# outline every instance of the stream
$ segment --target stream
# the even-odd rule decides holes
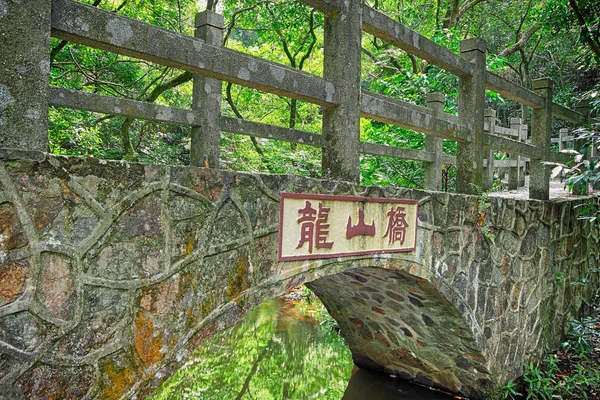
[[[367,399],[387,400],[398,399],[452,399],[452,396],[407,383],[382,374],[360,369],[353,364],[350,351],[342,338],[337,332],[335,323],[318,299],[313,297],[297,300],[278,298],[267,301],[254,308],[247,317],[232,328],[213,336],[199,347],[184,366],[160,387],[148,400],[196,399],[219,400],[238,399],[259,400],[302,399],[360,400]]]

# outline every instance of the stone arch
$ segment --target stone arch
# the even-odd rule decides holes
[[[321,265],[317,277],[310,273],[296,276],[296,282],[306,279],[305,283],[322,301],[334,319],[338,321],[342,334],[351,350],[355,364],[363,368],[378,371],[404,379],[450,391],[457,394],[474,398],[493,385],[491,376],[486,366],[486,361],[469,322],[458,310],[453,302],[457,300],[456,296],[446,297],[440,287],[445,285],[434,277],[431,281],[427,279],[428,269],[424,266],[396,259],[387,259],[383,265],[372,258],[332,263],[325,267]]]

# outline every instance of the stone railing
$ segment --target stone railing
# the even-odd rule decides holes
[[[50,105],[183,125],[192,126],[191,165],[219,168],[219,138],[222,131],[322,147],[323,176],[329,179],[358,182],[360,174],[360,153],[421,161],[425,167],[425,189],[440,190],[442,164],[457,164],[457,192],[475,193],[491,187],[493,175],[485,160],[493,159],[492,150],[510,153],[510,161],[495,162],[494,166],[512,166],[508,185],[515,187],[522,179],[522,158],[530,158],[530,198],[549,199],[549,168],[542,162],[567,162],[569,155],[550,152],[552,117],[578,124],[586,123],[590,113],[573,111],[552,102],[552,80],[541,79],[534,82],[534,90],[530,91],[486,70],[486,42],[477,38],[464,40],[461,44],[461,55],[457,55],[357,0],[299,0],[325,13],[324,74],[320,77],[283,65],[248,55],[222,46],[223,17],[208,10],[197,15],[195,37],[186,36],[71,0],[29,0],[18,3],[10,2],[1,16],[0,34],[3,39],[0,70],[0,148],[47,151],[47,109]],[[49,87],[50,36],[195,73],[192,109],[183,109],[53,87]],[[431,93],[427,108],[360,90],[362,30],[458,76],[459,80],[458,116],[443,114],[443,95]],[[322,135],[221,116],[221,80],[316,104],[323,106],[323,124]],[[486,88],[532,108],[531,144],[524,142],[525,136],[506,137],[507,130],[498,127],[491,129],[493,117],[483,109]],[[359,133],[361,116],[427,134],[425,151],[421,151],[361,142]],[[457,157],[444,156],[441,144],[443,139],[457,141]]]

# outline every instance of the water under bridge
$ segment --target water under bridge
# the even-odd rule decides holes
[[[306,283],[337,320],[357,365],[473,397],[522,373],[522,363],[537,358],[560,341],[567,323],[594,296],[600,249],[599,225],[577,218],[593,197],[549,200],[549,174],[542,161],[565,161],[564,154],[550,152],[552,115],[581,124],[588,116],[552,103],[552,82],[538,80],[533,93],[485,71],[485,46],[477,39],[466,42],[459,57],[356,1],[305,1],[326,13],[326,63],[346,72],[327,67],[322,78],[177,34],[67,0],[7,2],[0,33],[12,35],[0,51],[0,229],[0,394],[13,398],[139,398],[147,394],[183,364],[194,348],[217,332],[234,324],[256,305]],[[186,69],[199,75],[202,90],[225,80],[324,105],[323,136],[219,117],[220,102],[210,113],[172,108],[48,87],[48,39],[50,35]],[[323,146],[323,179],[243,173],[191,166],[162,166],[48,155],[46,110],[49,104],[190,125],[200,130],[192,142],[193,164],[218,166],[218,142],[210,132],[226,130]],[[279,261],[282,192],[407,201],[417,204],[415,248],[410,251]],[[427,109],[361,91],[348,75],[359,77],[361,28],[439,65],[461,77],[459,118],[446,115],[433,103]],[[423,161],[428,190],[367,187],[357,184],[360,153],[389,155]],[[428,133],[428,146],[422,153],[360,142],[357,134],[360,115]],[[479,195],[495,166],[483,160],[493,150],[512,153],[512,182],[518,185],[524,159],[529,158],[529,200]],[[523,129],[497,129],[492,114],[480,109],[486,86],[533,108],[532,144],[523,143]],[[459,193],[439,193],[439,168],[444,164],[457,163]],[[459,142],[458,159],[441,153],[442,138]],[[199,17],[201,31],[219,26],[219,17],[206,12]],[[211,89],[199,95],[208,109],[214,105]],[[28,77],[16,76],[14,65],[25,61]],[[584,276],[595,285],[576,284]],[[330,45],[340,34],[344,45]]]

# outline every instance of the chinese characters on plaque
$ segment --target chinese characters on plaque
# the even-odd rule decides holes
[[[416,248],[417,214],[417,201],[321,195],[282,193],[280,211],[279,254],[279,260],[283,261],[395,252],[412,251]]]

